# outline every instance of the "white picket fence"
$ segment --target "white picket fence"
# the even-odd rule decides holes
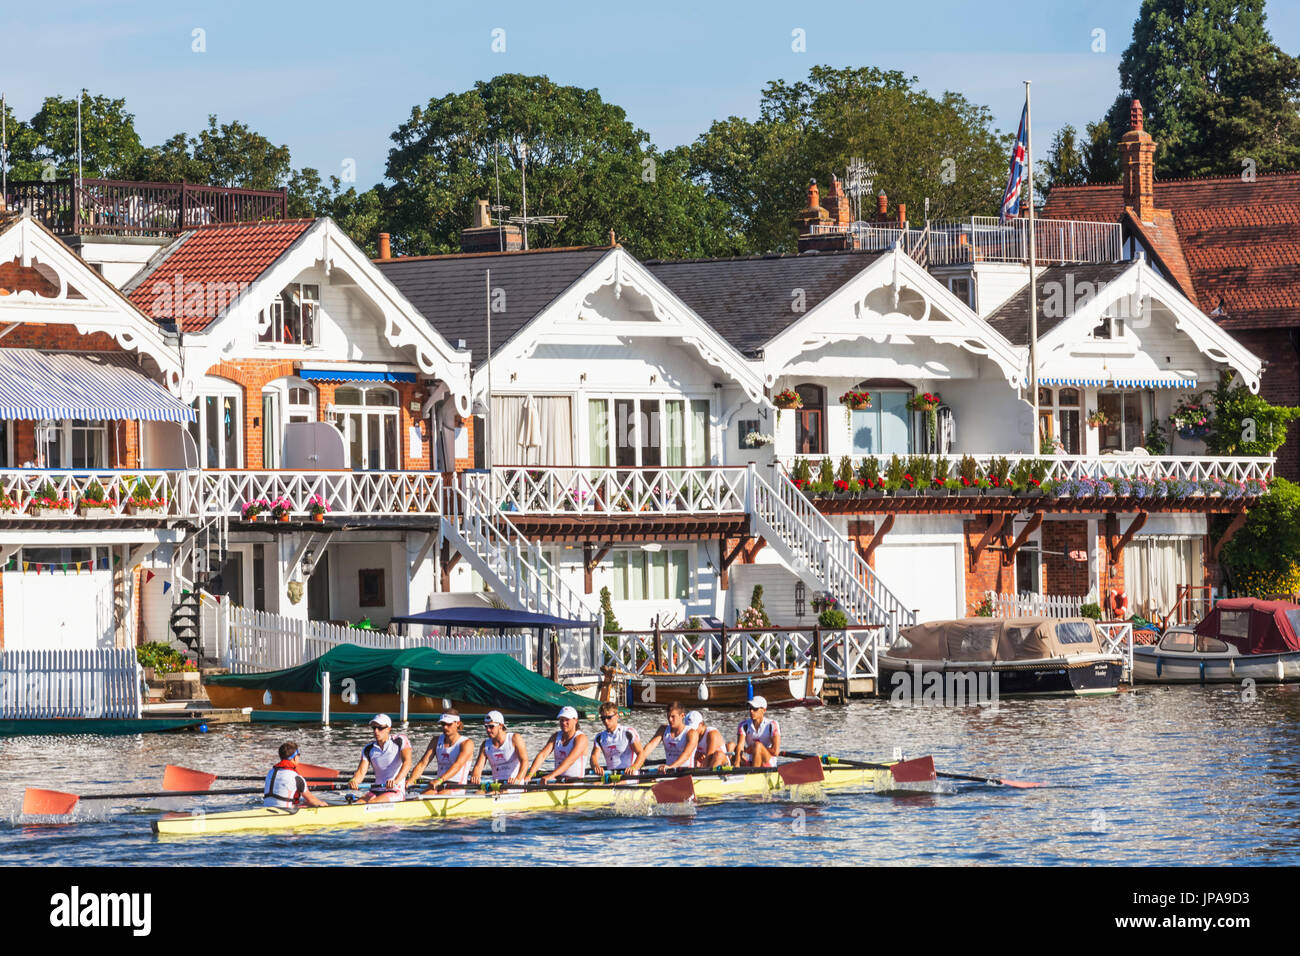
[[[140,718],[142,714],[142,672],[132,647],[102,650],[36,650],[0,651],[0,719],[44,718]]]
[[[986,596],[992,603],[992,617],[1005,617],[1038,616],[1054,618],[1072,618],[1081,616],[1081,608],[1085,600],[1083,596],[1059,595],[1040,595],[1029,593],[1011,594],[991,592],[986,592]]]
[[[728,628],[724,636],[720,630],[661,630],[658,634],[658,672],[676,674],[708,674],[721,672],[724,655],[732,672],[746,672],[804,666],[815,659],[817,636],[813,629],[779,628],[753,630]],[[888,647],[890,641],[888,627],[820,631],[822,665],[827,677],[834,679],[877,677],[878,654]],[[643,673],[655,662],[656,636],[654,631],[626,631],[606,635],[605,659],[608,664],[630,673]]]

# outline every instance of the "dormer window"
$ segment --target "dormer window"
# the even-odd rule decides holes
[[[316,330],[319,307],[319,285],[292,283],[261,313],[258,339],[259,343],[290,345],[309,347],[316,344]]]
[[[1124,338],[1125,332],[1124,318],[1105,315],[1099,325],[1094,328],[1091,334],[1092,339],[1107,340],[1118,340]]]
[[[949,291],[973,309],[974,308],[973,281],[971,277],[965,276],[961,277],[949,277],[948,282]]]

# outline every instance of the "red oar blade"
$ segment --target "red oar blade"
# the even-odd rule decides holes
[[[932,781],[936,781],[936,774],[932,756],[927,756],[899,762],[892,765],[890,769],[896,783],[912,783]]]
[[[297,766],[297,772],[309,783],[316,782],[333,781],[343,776],[340,771],[326,767],[311,765],[299,762]]]
[[[43,789],[27,788],[24,793],[22,811],[23,815],[44,815],[63,816],[71,813],[79,800],[78,795]]]
[[[163,789],[167,791],[208,791],[218,776],[173,765],[167,765],[164,772]]]
[[[1014,788],[1029,789],[1043,787],[1047,786],[1047,783],[1002,779],[997,782],[1005,786]]]
[[[819,757],[814,756],[778,766],[778,773],[785,785],[792,786],[823,781],[825,777],[821,761]]]
[[[693,778],[688,775],[658,782],[651,789],[656,802],[660,804],[688,802],[694,798]]]

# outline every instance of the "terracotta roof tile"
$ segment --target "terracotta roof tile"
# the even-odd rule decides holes
[[[180,331],[198,332],[207,328],[230,303],[230,295],[224,292],[234,283],[240,290],[257,279],[296,242],[315,221],[308,219],[222,225],[202,228],[183,235],[123,288],[129,299],[147,315],[162,323],[175,323]],[[189,290],[196,282],[203,290],[202,301],[190,291],[185,291],[183,299],[175,294],[178,290]]]
[[[1170,236],[1166,222],[1136,225],[1130,216],[1127,224],[1142,235],[1159,258],[1164,271],[1185,289],[1183,268],[1199,307],[1209,315],[1223,302],[1223,315],[1215,317],[1226,328],[1259,328],[1300,325],[1300,172],[1262,174],[1249,183],[1236,176],[1167,181],[1155,183],[1155,206],[1172,214],[1175,235]],[[1120,184],[1058,187],[1051,191],[1043,212],[1045,218],[1113,221],[1126,217]],[[1186,266],[1176,261],[1180,253]]]

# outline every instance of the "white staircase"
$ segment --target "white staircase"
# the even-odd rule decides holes
[[[754,533],[764,538],[790,568],[810,586],[833,595],[852,624],[909,626],[916,623],[916,614],[888,589],[854,547],[784,475],[776,473],[776,488],[760,476],[752,465],[749,472],[747,510],[752,517]]]
[[[491,475],[481,473],[461,473],[459,482],[450,482],[445,486],[442,534],[486,581],[495,593],[513,609],[596,623],[598,636],[603,622],[581,596],[562,581],[558,572],[542,555],[537,545],[528,542],[504,512],[495,509],[491,492]]]

